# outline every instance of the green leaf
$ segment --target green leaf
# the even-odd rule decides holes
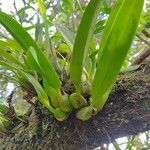
[[[42,68],[43,72],[44,70],[44,75],[47,80],[51,86],[58,89],[59,87],[60,89],[60,81],[57,75],[57,74],[53,68],[50,62],[49,61],[42,52],[41,50],[36,43],[31,37],[19,23],[18,23],[8,15],[0,11],[0,22],[8,31],[20,45],[23,48],[25,52],[29,50],[30,47],[33,47],[35,49],[38,60],[39,63]],[[31,64],[32,68],[34,68],[36,72],[37,71],[34,67],[35,65],[36,64]],[[40,72],[39,72],[37,73],[42,73]]]
[[[48,97],[44,90],[37,80],[32,76],[29,74],[23,73],[28,79],[29,81],[34,87],[38,95],[38,100],[46,107],[53,113],[54,113],[54,108],[50,105]]]
[[[56,73],[52,67],[50,63],[45,55],[42,55],[42,53],[36,53],[35,49],[32,46],[29,50],[30,55],[32,60],[31,62],[29,61],[27,62],[31,64],[29,65],[32,66],[35,70],[36,71],[38,72],[45,77],[49,84],[51,86],[56,89],[59,89],[60,87],[60,82],[58,77]],[[33,64],[31,63],[34,62]]]
[[[12,77],[4,73],[1,73],[2,77],[3,79],[4,77],[4,81],[12,81],[10,82],[15,83],[18,84],[19,82],[19,80],[16,75],[14,78],[14,76]]]
[[[6,62],[0,60],[0,65],[1,65],[7,68],[15,73],[16,73],[16,71],[22,75],[22,77],[24,77],[32,84],[36,91],[38,95],[38,100],[47,108],[48,108],[53,114],[55,110],[54,109],[50,104],[49,101],[48,97],[46,93],[43,88],[38,81],[39,80],[37,80],[31,75],[27,73],[22,70],[21,70],[18,68],[17,68],[10,64]]]
[[[1,11],[0,12],[0,22],[7,30],[14,38],[21,46],[26,52],[30,46],[37,47],[34,41],[31,37],[25,30],[25,29],[22,28],[19,23],[18,23],[8,15]]]
[[[136,30],[142,10],[143,6],[144,0],[138,0],[140,1],[134,0],[130,1],[124,0],[117,0],[117,1],[114,6],[106,25],[102,39],[99,51],[97,71],[96,72],[93,84],[92,93],[92,97],[93,101],[92,104],[94,108],[101,109],[105,103],[112,87],[125,59],[129,49],[132,43]]]
[[[133,66],[129,66],[129,67],[125,69],[121,69],[120,73],[122,73],[131,72],[136,70],[139,69],[140,65],[135,65]]]
[[[60,32],[64,39],[66,43],[69,47],[71,51],[72,51],[75,39],[75,33],[71,31],[67,28],[64,26],[58,26],[57,24],[57,28],[59,32]],[[87,56],[84,61],[84,65],[83,65],[85,68],[86,76],[88,73],[88,76],[91,70],[91,67],[92,63],[91,65],[92,60],[88,57],[90,56]],[[59,48],[58,50],[60,49],[62,52],[65,52],[65,50],[63,51],[63,48],[66,48],[67,49],[66,52],[68,52],[68,49],[67,47],[61,47],[66,45],[63,43],[62,43]],[[90,48],[90,52],[93,48],[92,49],[93,44],[95,46],[94,39],[91,43]],[[95,47],[94,48],[95,51]]]
[[[29,66],[33,69],[35,70],[42,75],[43,75],[43,71],[39,64],[36,52],[34,49],[34,48],[31,47],[28,51],[27,54],[26,62],[28,65]]]
[[[70,50],[67,44],[66,43],[62,43],[58,46],[57,51],[62,54],[65,53],[69,53],[70,51]]]
[[[105,24],[106,20],[99,20],[101,21],[97,22],[95,32],[94,30],[94,34],[97,34],[102,32],[105,26]]]
[[[6,105],[0,104],[0,113],[5,114],[8,109],[8,107]]]
[[[20,46],[15,40],[11,39],[8,39],[4,41],[2,40],[0,40],[0,47],[4,47],[7,48],[7,51],[8,49],[13,50],[17,52],[20,52],[21,51],[21,47]]]
[[[69,47],[72,52],[73,48],[73,47],[75,39],[75,33],[74,33],[64,26],[58,26],[57,24],[56,28],[57,26],[57,29],[60,33]]]
[[[9,127],[9,122],[10,124],[9,119],[6,115],[2,114],[0,114],[0,131],[8,127]]]
[[[62,99],[61,94],[61,92],[60,91],[53,88],[49,86],[49,85],[46,79],[43,80],[43,85],[47,94],[50,98],[50,99],[52,106],[55,106],[53,107],[58,108],[61,100]]]
[[[44,5],[43,0],[37,0],[38,5],[40,12],[42,15],[46,13],[46,10]]]
[[[2,56],[2,57],[7,59],[10,63],[14,63],[16,65],[21,67],[22,68],[27,69],[25,65],[23,64],[17,59],[12,55],[6,52],[4,48],[3,51],[1,45],[0,48],[0,56]]]
[[[2,60],[0,60],[0,65],[7,68],[9,70],[13,71],[15,74],[16,72],[17,71],[21,72],[21,69],[17,67],[12,64],[9,63]],[[25,71],[24,70],[24,72],[25,72]]]
[[[91,0],[86,9],[80,24],[75,41],[72,58],[70,66],[70,71],[71,79],[76,87],[76,88],[79,93],[81,90],[81,79],[83,68],[83,66],[85,58],[87,51],[89,48],[91,40],[93,35],[95,24],[100,6],[102,2],[102,0]]]

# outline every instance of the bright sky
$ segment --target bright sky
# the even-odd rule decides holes
[[[9,12],[14,10],[13,4],[13,0],[0,0],[0,3],[3,5],[0,5],[0,7],[4,12],[11,13]],[[18,9],[23,7],[23,5],[22,0],[15,0],[17,1],[16,4]]]

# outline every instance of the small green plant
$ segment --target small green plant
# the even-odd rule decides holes
[[[15,48],[10,45],[9,50],[17,50],[14,52],[7,53],[8,48],[5,43],[9,41],[0,41],[0,53],[3,59],[0,59],[0,64],[15,73],[16,81],[22,86],[22,84],[27,85],[30,83],[34,88],[37,94],[39,100],[54,116],[57,120],[62,121],[66,119],[74,108],[76,112],[76,117],[81,120],[88,120],[94,114],[101,110],[106,102],[113,85],[126,57],[133,40],[138,24],[143,6],[144,0],[117,0],[114,5],[105,26],[101,41],[99,50],[97,51],[92,47],[95,47],[94,38],[95,28],[97,20],[102,4],[103,0],[91,0],[85,10],[76,35],[65,27],[57,26],[57,29],[64,38],[70,49],[71,55],[71,61],[65,60],[67,66],[65,70],[69,76],[65,81],[63,77],[63,68],[59,63],[59,58],[57,57],[55,49],[51,45],[51,40],[48,34],[48,23],[46,17],[46,9],[42,0],[38,0],[39,9],[43,20],[43,27],[45,30],[45,51],[39,45],[27,32],[24,28],[11,17],[3,12],[0,12],[0,23],[4,26],[14,39]],[[71,83],[68,87],[70,88],[72,83],[75,87],[71,94],[64,91],[64,85],[70,81],[71,81]],[[16,58],[17,53],[19,58],[21,53],[21,59]],[[98,20],[101,24],[105,20]]]

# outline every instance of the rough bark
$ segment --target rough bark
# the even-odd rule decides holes
[[[146,58],[150,56],[150,47],[149,47],[145,49],[134,59],[132,64],[135,65],[137,65],[144,61]]]
[[[105,106],[97,115],[93,117],[88,121],[83,122],[76,119],[73,115],[69,117],[66,121],[62,122],[57,121],[49,114],[47,110],[43,109],[31,110],[31,114],[29,116],[29,125],[21,124],[17,127],[6,136],[5,134],[1,135],[0,141],[1,149],[6,149],[17,150],[21,149],[24,150],[28,149],[45,150],[50,150],[48,149],[57,150],[61,149],[68,150],[77,150],[92,149],[97,147],[101,144],[110,142],[117,138],[124,136],[130,135],[134,135],[145,131],[150,130],[150,63],[149,62],[142,64],[140,68],[136,71],[128,72],[119,75],[118,79],[109,97],[109,99]]]

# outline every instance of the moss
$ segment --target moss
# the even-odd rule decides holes
[[[2,149],[9,149],[13,150],[20,149],[36,149],[40,150],[45,149],[85,149],[85,147],[88,149],[92,149],[100,145],[100,144],[109,142],[108,135],[110,136],[112,140],[121,136],[125,136],[128,134],[136,134],[143,131],[150,130],[150,116],[149,112],[150,108],[149,98],[150,90],[150,74],[139,70],[135,72],[131,72],[124,74],[119,75],[118,79],[114,87],[112,92],[109,97],[109,99],[105,106],[103,110],[86,122],[80,121],[71,115],[66,121],[62,122],[56,121],[48,111],[48,110],[39,105],[39,109],[36,111],[32,110],[32,112],[29,117],[29,124],[27,127],[23,124],[20,124],[20,128],[16,129],[15,135],[9,134],[0,139],[0,145],[2,145]]]

